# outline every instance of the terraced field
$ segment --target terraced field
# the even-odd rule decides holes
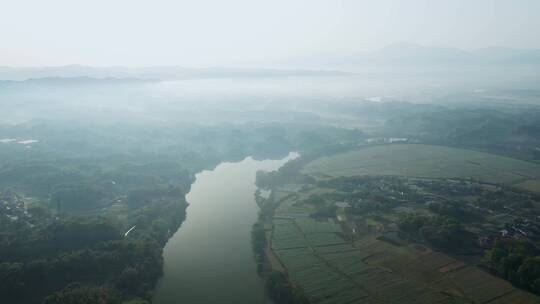
[[[533,163],[487,153],[461,149],[439,146],[415,144],[394,144],[368,147],[358,150],[321,158],[306,165],[301,172],[319,177],[326,176],[330,177],[364,175],[396,175],[435,178],[472,178],[488,182],[512,184],[528,181],[525,185],[530,189],[539,188],[530,186],[540,184],[540,165]]]

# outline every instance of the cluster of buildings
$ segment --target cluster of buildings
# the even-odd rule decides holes
[[[540,240],[540,219],[537,215],[536,219],[519,219],[514,221],[510,224],[506,224],[506,227],[500,231],[501,236],[505,237],[526,238],[531,240],[536,241]]]
[[[17,222],[17,221],[31,218],[32,216],[26,209],[24,202],[18,195],[9,190],[0,193],[0,216],[3,220],[7,220],[13,222]]]
[[[408,138],[404,138],[386,137],[377,137],[375,138],[370,138],[366,139],[366,142],[372,144],[381,144],[386,143],[384,144],[393,143],[404,143],[409,142],[409,139]]]

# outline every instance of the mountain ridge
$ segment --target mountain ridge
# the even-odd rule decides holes
[[[105,67],[99,67],[80,65],[65,65],[63,66],[33,67],[20,67],[0,66],[0,80],[9,81],[23,81],[40,79],[83,78],[100,79],[104,80],[109,79],[125,79],[147,81],[210,78],[230,78],[253,77],[276,77],[299,76],[345,76],[349,73],[335,70],[286,69],[250,68],[227,68],[221,67],[199,68],[188,68],[177,66],[130,67],[121,67],[117,66]]]

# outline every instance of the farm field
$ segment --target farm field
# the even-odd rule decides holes
[[[306,225],[306,219],[302,219],[303,224],[296,223],[294,219],[284,220],[274,220],[274,228],[271,245],[273,250],[285,267],[293,283],[301,289],[312,303],[490,303],[495,300],[499,303],[539,303],[537,297],[512,287],[508,282],[485,273],[475,267],[466,265],[444,254],[415,246],[397,246],[370,236],[351,242],[340,239],[333,226],[327,221],[313,221]],[[319,236],[314,242],[312,236]]]
[[[356,215],[352,222],[349,215],[345,214],[349,220],[332,217],[315,218],[312,215],[316,208],[305,200],[313,195],[339,195],[340,191],[327,184],[326,186],[305,185],[292,188],[288,185],[286,192],[280,188],[274,189],[275,197],[279,198],[271,223],[271,231],[269,235],[269,247],[273,258],[280,261],[272,263],[275,271],[285,271],[293,285],[300,290],[311,303],[378,303],[382,304],[403,303],[451,303],[455,304],[496,303],[518,303],[527,304],[540,303],[537,296],[512,286],[509,282],[485,272],[475,266],[456,259],[447,254],[430,248],[425,245],[401,239],[397,236],[393,237],[395,224],[388,224],[396,220],[392,210],[375,217],[366,214]],[[353,234],[344,230],[352,224],[355,228]],[[380,185],[389,185],[379,182]]]
[[[523,182],[516,184],[515,186],[520,188],[528,190],[534,192],[540,192],[540,180],[536,179],[537,180],[527,180]]]
[[[320,177],[330,177],[364,175],[393,175],[435,178],[472,178],[487,182],[495,183],[516,184],[525,182],[524,187],[531,190],[538,190],[540,182],[540,165],[533,163],[497,155],[469,150],[439,146],[416,144],[394,144],[390,145],[373,146],[354,151],[320,158],[308,164],[302,169],[302,173]]]

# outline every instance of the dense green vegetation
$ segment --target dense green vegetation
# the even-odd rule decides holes
[[[486,254],[486,261],[490,268],[494,270],[499,275],[513,283],[515,285],[531,291],[540,295],[540,250],[533,244],[525,240],[509,239],[505,238],[496,240],[492,248]]]
[[[259,158],[280,158],[294,150],[301,150],[338,141],[357,141],[365,138],[361,132],[305,125],[293,128],[272,124],[261,124],[246,126],[201,126],[189,124],[169,125],[110,125],[50,122],[33,122],[20,125],[0,125],[0,138],[31,138],[37,141],[26,145],[11,142],[1,143],[0,157],[0,297],[10,303],[146,303],[151,301],[153,290],[163,271],[162,249],[169,238],[180,226],[185,217],[186,196],[197,172],[210,168],[222,161],[240,160],[249,155]]]
[[[184,217],[186,204],[182,196],[173,201],[150,203],[140,209],[128,210],[126,219],[121,220],[98,216],[76,217],[69,216],[53,219],[47,224],[29,229],[25,227],[3,230],[4,238],[0,250],[2,263],[0,269],[2,288],[1,295],[11,303],[40,303],[45,296],[50,295],[45,303],[80,303],[74,301],[79,293],[90,293],[100,297],[127,298],[138,297],[142,299],[150,299],[150,292],[162,273],[162,262],[161,251],[170,234],[179,227]],[[137,227],[127,236],[123,235],[129,225]],[[78,283],[80,288],[67,285]],[[27,289],[33,289],[30,294]]]
[[[446,216],[438,216],[430,217],[418,215],[404,214],[398,221],[398,227],[401,231],[405,232],[414,237],[426,239],[425,240],[433,247],[441,249],[447,252],[461,252],[465,248],[470,247],[475,241],[474,237],[467,231],[463,228],[459,221],[454,218]]]
[[[399,115],[394,115],[385,122],[383,133],[395,137],[405,137],[411,140],[418,140],[422,142],[443,145],[475,148],[525,159],[540,161],[540,151],[536,148],[540,147],[540,112],[536,109],[531,107],[522,109],[508,107],[494,108],[497,104],[490,104],[491,108],[477,107],[472,109],[468,108],[427,108],[404,112]],[[451,96],[448,98],[457,98],[457,96]],[[470,99],[476,97],[466,96]]]

